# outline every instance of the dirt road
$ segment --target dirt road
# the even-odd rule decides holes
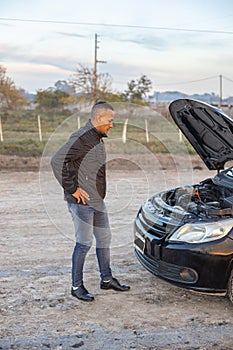
[[[190,174],[188,167],[182,166],[178,170],[166,165],[166,159],[159,172],[154,168],[149,170],[139,169],[125,170],[113,165],[108,172],[108,194],[106,200],[108,206],[113,237],[112,246],[112,268],[115,276],[122,281],[131,285],[131,292],[121,293],[100,290],[99,285],[99,275],[94,247],[88,256],[85,268],[85,283],[89,291],[95,295],[95,301],[91,303],[79,302],[70,296],[70,279],[71,257],[74,241],[72,224],[63,200],[61,191],[49,172],[43,169],[39,172],[0,172],[1,194],[0,206],[1,218],[0,226],[1,236],[1,332],[0,349],[72,349],[79,348],[83,350],[158,349],[210,349],[233,350],[233,306],[226,297],[202,295],[176,287],[153,276],[142,267],[135,258],[133,246],[133,221],[141,202],[149,195],[164,188],[173,187],[182,182],[189,185],[214,174],[196,165]]]

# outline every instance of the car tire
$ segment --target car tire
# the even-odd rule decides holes
[[[233,268],[232,268],[228,282],[227,295],[231,302],[233,303]]]

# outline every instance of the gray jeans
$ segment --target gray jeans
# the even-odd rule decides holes
[[[71,214],[74,225],[76,238],[76,242],[77,242],[83,245],[90,246],[92,245],[93,237],[94,236],[96,240],[96,248],[109,248],[111,241],[111,232],[109,223],[108,214],[104,202],[100,211],[93,207],[88,205],[83,205],[71,203],[67,202],[68,209]]]
[[[76,239],[76,245],[75,245],[72,257],[72,287],[78,287],[83,285],[83,269],[86,255],[92,244],[93,236],[95,236],[96,242],[96,253],[98,261],[101,280],[108,280],[112,278],[112,274],[110,266],[110,250],[111,234],[108,217],[105,205],[103,205],[103,211],[98,211],[94,208],[92,206],[67,203],[68,209],[71,214],[75,229]]]

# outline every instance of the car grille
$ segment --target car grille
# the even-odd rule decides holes
[[[135,221],[136,231],[140,233],[144,237],[148,237],[150,241],[153,240],[157,240],[159,241],[163,239],[171,232],[179,226],[180,226],[180,220],[171,215],[163,215],[159,213],[152,212],[146,207],[142,206],[140,212],[139,212]]]
[[[145,231],[154,236],[154,238],[160,239],[163,238],[166,233],[166,230],[167,224],[159,220],[155,220],[152,222],[153,221],[144,214],[146,213],[141,212],[138,216],[138,221],[139,221],[141,226]]]

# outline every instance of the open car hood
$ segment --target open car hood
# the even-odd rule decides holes
[[[170,113],[173,119],[179,128],[186,137],[210,170],[219,170],[224,169],[224,164],[228,161],[233,159],[233,119],[232,119],[220,110],[210,105],[199,101],[188,99],[179,99],[172,102],[169,106]]]

